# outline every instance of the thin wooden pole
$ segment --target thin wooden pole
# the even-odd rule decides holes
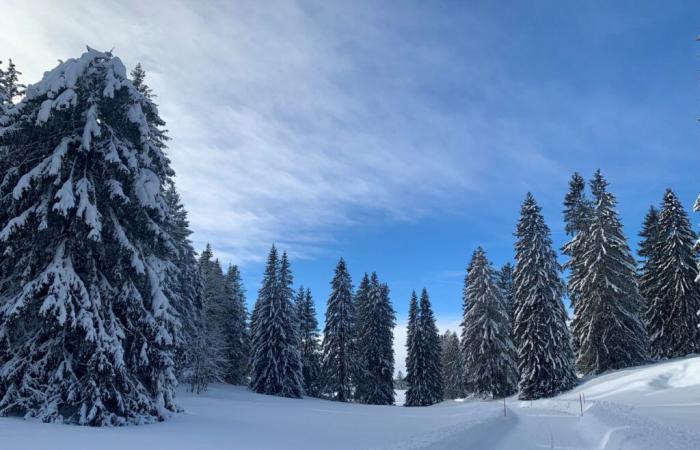
[[[581,415],[582,417],[584,412],[583,407],[583,396],[581,393],[579,396],[580,403],[580,407]]]

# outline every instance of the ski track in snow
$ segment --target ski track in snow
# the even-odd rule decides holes
[[[503,403],[499,401],[487,402],[473,400],[449,401],[426,408],[411,408],[344,404],[314,399],[294,400],[254,394],[244,388],[216,385],[198,397],[181,390],[179,400],[186,411],[161,424],[115,428],[93,428],[40,423],[14,418],[0,418],[0,450],[82,450],[86,449],[117,450],[165,449],[172,450],[286,449],[409,450],[495,449],[500,450],[683,450],[700,449],[700,434],[697,430],[700,405],[700,357],[682,359],[614,372],[585,380],[578,388],[552,399],[533,401],[519,401],[513,397],[506,401],[507,415],[503,417]],[[581,417],[580,394],[587,397]]]

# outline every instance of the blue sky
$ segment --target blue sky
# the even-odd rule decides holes
[[[273,241],[290,252],[296,281],[311,288],[322,316],[334,265],[344,255],[356,282],[364,271],[376,271],[390,286],[399,321],[404,322],[410,290],[428,287],[441,325],[453,327],[459,321],[462,278],[471,252],[480,244],[497,265],[512,259],[513,232],[525,192],[532,191],[542,207],[558,248],[563,242],[561,204],[571,172],[578,171],[589,178],[597,167],[608,177],[633,246],[645,211],[670,185],[689,209],[700,190],[698,66],[700,5],[697,1],[381,2],[207,2],[179,1],[65,2],[8,0],[0,19],[0,59],[12,57],[31,83],[60,59],[79,56],[86,43],[98,49],[112,49],[130,67],[142,61],[172,135],[170,153],[199,249],[209,240],[223,261],[240,264],[251,303],[256,293],[266,252]]]

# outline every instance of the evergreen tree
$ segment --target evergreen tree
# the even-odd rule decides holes
[[[154,96],[151,89],[145,82],[146,74],[140,62],[139,62],[130,73],[134,87],[146,98],[152,99]]]
[[[199,268],[194,249],[189,239],[191,232],[186,212],[181,202],[174,183],[170,183],[165,192],[165,201],[167,209],[167,220],[165,228],[172,237],[176,247],[176,257],[174,266],[169,270],[170,280],[170,295],[177,300],[173,302],[177,312],[181,327],[176,344],[176,372],[179,379],[187,379],[193,367],[193,348],[197,333],[197,328],[201,326],[202,317],[202,294],[203,286]]]
[[[540,208],[529,192],[521,209],[521,214],[516,233],[516,264],[514,274],[515,300],[515,315],[513,335],[517,350],[518,367],[520,375],[519,386],[519,399],[534,399],[553,396],[574,386],[577,380],[574,368],[574,355],[571,343],[571,336],[566,322],[567,316],[562,300],[564,285],[560,277],[560,267],[553,249],[549,229],[545,223]]]
[[[362,311],[369,311],[371,303],[371,285],[369,275],[365,273],[355,293],[354,299],[355,317],[355,334],[353,338],[353,347],[354,353],[352,359],[354,364],[352,379],[354,387],[354,399],[360,403],[370,394],[363,389],[371,385],[370,377],[367,366],[367,361],[364,360],[364,354],[359,343],[361,334],[363,330],[359,323],[362,315]]]
[[[700,331],[696,325],[696,312],[700,307],[700,287],[694,281],[697,276],[696,258],[693,249],[696,236],[692,229],[687,215],[677,196],[670,189],[666,191],[658,221],[658,239],[649,262],[650,279],[658,284],[652,290],[655,296],[647,298],[646,325],[650,342],[650,351],[652,356],[659,359],[680,357],[700,351]]]
[[[418,380],[417,375],[420,370],[418,364],[421,358],[418,354],[420,349],[415,343],[417,339],[421,339],[419,327],[420,313],[418,303],[418,298],[415,291],[412,292],[409,304],[407,327],[407,335],[406,348],[407,352],[405,361],[406,369],[405,381],[408,389],[418,384]]]
[[[172,287],[170,271],[177,264],[177,244],[167,230],[168,211],[163,189],[174,175],[165,153],[164,132],[156,125],[157,108],[134,88],[121,61],[110,54],[90,49],[79,58],[66,60],[29,88],[20,106],[12,108],[12,119],[0,119],[0,148],[4,149],[0,190],[0,280],[0,359],[0,413],[20,412],[45,421],[69,422],[85,425],[116,425],[164,420],[176,408],[173,397],[176,384],[174,354],[178,339],[177,309],[169,295]]]
[[[225,294],[224,314],[221,318],[226,351],[225,357],[226,361],[223,378],[228,384],[245,385],[248,370],[250,350],[250,337],[247,325],[248,312],[246,306],[245,292],[238,267],[233,265],[228,268],[225,280]]]
[[[511,328],[504,302],[499,289],[495,284],[493,269],[481,247],[474,252],[470,266],[467,295],[469,308],[464,321],[464,338],[462,343],[465,367],[464,376],[466,392],[479,397],[490,398],[499,398],[511,395],[515,392],[517,381],[517,374],[515,358],[515,350],[510,336]]]
[[[318,323],[316,317],[316,312],[310,290],[300,287],[296,299],[296,306],[299,334],[300,351],[302,360],[304,385],[306,393],[311,396],[319,396],[321,387],[320,384],[320,365],[321,359],[319,345],[319,336]]]
[[[298,338],[295,325],[296,317],[292,300],[292,275],[286,251],[278,261],[276,248],[273,246],[270,252],[258,300],[259,306],[255,334],[253,338],[253,352],[251,386],[254,391],[270,395],[298,398],[303,395],[303,380],[301,356],[299,350]]]
[[[581,257],[582,277],[574,281],[572,288],[576,293],[576,304],[572,327],[572,332],[579,347],[577,363],[578,370],[584,374],[595,374],[639,364],[647,360],[648,342],[641,316],[642,301],[637,285],[635,261],[628,246],[617,211],[615,210],[616,202],[614,195],[607,191],[607,183],[598,170],[590,184],[595,203],[585,241],[581,242],[582,250]]]
[[[408,358],[412,372],[410,377],[410,381],[406,396],[405,406],[428,406],[442,401],[443,393],[440,339],[435,322],[427,291],[424,287],[421,296],[418,316],[411,325],[413,329],[412,334],[411,344],[408,350]],[[412,297],[411,304],[415,299],[415,291]]]
[[[195,367],[198,372],[190,374],[192,390],[198,392],[206,389],[209,382],[223,382],[227,366],[226,355],[227,349],[223,322],[221,318],[225,315],[224,306],[226,302],[226,281],[219,261],[215,258],[209,243],[199,257],[199,270],[202,282],[201,298],[202,302],[202,317],[199,323],[193,350],[203,353],[195,356],[196,363]]]
[[[572,308],[576,311],[576,298],[578,294],[576,288],[587,271],[583,263],[584,248],[583,244],[586,240],[592,213],[592,205],[585,195],[585,181],[580,174],[574,173],[570,181],[569,190],[565,197],[564,204],[564,211],[565,231],[572,239],[562,248],[563,253],[570,258],[565,265],[570,271],[567,289],[569,298]],[[577,347],[574,335],[574,347]]]
[[[514,303],[513,269],[512,263],[506,262],[497,273],[496,283],[501,292],[501,294],[504,300],[511,324],[513,323]]]
[[[443,399],[453,399],[460,398],[463,394],[463,380],[462,375],[464,364],[463,366],[459,339],[456,333],[448,330],[441,337],[441,365],[442,373]]]
[[[353,342],[355,338],[355,306],[353,301],[352,282],[344,260],[341,258],[336,266],[334,276],[331,283],[332,291],[328,300],[325,318],[324,336],[322,346],[323,352],[322,369],[323,385],[324,383],[323,393],[331,399],[344,402],[350,400],[352,396],[352,377],[355,372],[354,356],[355,352]]]
[[[653,303],[659,294],[658,289],[661,282],[656,278],[659,272],[657,266],[659,262],[659,257],[658,253],[660,248],[659,222],[658,211],[654,206],[651,206],[645,217],[640,236],[642,239],[639,245],[638,253],[641,258],[641,267],[639,271],[639,288],[644,304],[644,310],[646,311],[649,305]]]
[[[364,371],[362,378],[358,382],[357,390],[361,393],[358,399],[361,403],[381,405],[392,405],[394,401],[393,375],[394,371],[393,340],[393,328],[395,324],[395,314],[389,298],[389,289],[387,285],[379,282],[376,273],[372,273],[370,280],[368,302],[358,304],[357,317],[357,348]]]
[[[1,75],[0,83],[9,103],[13,103],[13,100],[24,95],[26,86],[23,84],[19,83],[19,77],[23,72],[18,71],[13,61],[9,58],[7,70]]]

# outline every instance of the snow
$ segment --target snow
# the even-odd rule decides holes
[[[199,397],[180,388],[178,399],[185,412],[164,423],[116,428],[94,428],[40,423],[14,418],[0,418],[0,440],[2,447],[17,450],[48,448],[54,450],[166,448],[170,450],[191,449],[308,449],[428,449],[437,450],[461,448],[515,450],[542,449],[628,449],[647,450],[700,449],[700,434],[695,431],[700,410],[700,356],[618,371],[588,379],[575,389],[552,399],[520,402],[513,397],[506,401],[506,414],[504,418],[502,401],[455,400],[428,407],[373,406],[341,403],[308,398],[297,400],[254,394],[245,388],[216,384]],[[580,396],[585,395],[582,417]]]

